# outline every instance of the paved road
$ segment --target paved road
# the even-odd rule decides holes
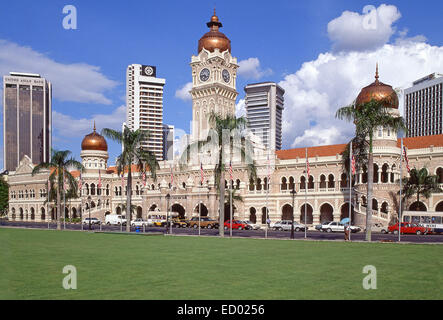
[[[438,235],[402,235],[401,239],[406,242],[423,243],[443,243],[443,234]],[[31,228],[48,229],[48,223],[11,221],[0,220],[0,226],[27,228]],[[344,240],[344,233],[330,233],[315,231],[307,231],[307,239],[316,240]],[[233,236],[238,237],[244,237],[265,238],[265,230],[233,230]],[[372,238],[373,241],[398,241],[398,235],[388,234],[373,233]],[[268,238],[290,239],[290,231],[278,231],[268,230]],[[198,235],[198,229],[182,228],[173,228],[171,233],[181,235]],[[103,225],[102,226],[94,225],[91,231],[105,231],[120,232],[120,227]],[[219,229],[201,229],[200,234],[204,236],[218,236]],[[351,240],[364,241],[366,235],[362,232],[351,234]],[[146,233],[165,232],[165,228],[157,227],[147,227],[145,230]],[[72,224],[66,223],[66,230],[82,230],[81,224]],[[295,232],[295,239],[304,239],[304,232]],[[50,223],[49,228],[56,229],[56,223]],[[88,231],[88,224],[82,227],[84,231]],[[131,226],[131,231],[135,233],[135,228]],[[225,232],[225,236],[229,236],[229,230]],[[126,231],[125,227],[123,227],[122,231]]]

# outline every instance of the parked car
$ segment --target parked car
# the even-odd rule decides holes
[[[182,220],[175,218],[173,219],[172,220],[173,225],[172,226],[176,228],[186,228],[188,226],[188,222],[184,221],[186,220]]]
[[[233,220],[232,223],[232,229],[239,230],[249,230],[250,228],[250,226],[242,221],[238,220]],[[231,222],[232,221],[228,220],[224,222],[224,229],[227,230],[231,228]]]
[[[325,222],[324,222],[315,226],[315,230],[319,231],[323,231],[321,232],[326,231],[322,229],[323,225],[329,225],[327,224],[331,223],[331,221],[327,221]]]
[[[383,225],[383,224],[376,222],[377,223],[373,223],[371,228],[371,232],[379,232],[383,234],[389,233],[388,232],[388,227]],[[366,232],[366,228],[364,228],[364,232]]]
[[[121,225],[126,225],[127,221],[125,217],[126,216],[121,215],[111,214],[105,216],[105,223],[108,225],[118,225],[123,224]]]
[[[429,228],[428,228],[421,226],[417,224],[405,223],[401,223],[401,233],[404,234],[416,234],[418,235],[431,233],[433,231]],[[397,222],[395,225],[392,225],[388,227],[389,232],[394,234],[398,234],[399,226]]]
[[[220,227],[218,221],[211,219],[208,217],[201,217],[200,220],[200,227],[202,228],[206,228],[211,229]],[[192,217],[188,224],[188,227],[197,229],[199,226],[199,217]]]
[[[131,222],[131,226],[139,227],[146,226],[147,226],[147,221],[144,220],[140,218],[138,218],[132,221]]]
[[[286,231],[291,231],[292,227],[292,221],[290,220],[281,220],[283,221],[278,221],[274,223],[271,223],[270,227],[275,230]],[[307,226],[297,223],[299,222],[294,221],[294,230],[297,232],[301,231],[305,231],[306,227]]]
[[[338,222],[330,222],[330,223],[322,225],[322,230],[328,232],[344,232],[345,225],[341,224]],[[354,233],[361,231],[361,228],[356,226],[350,226],[351,232]]]
[[[251,230],[257,230],[261,229],[261,225],[260,225],[256,223],[252,223],[251,221],[247,220],[243,222],[249,226]]]
[[[90,223],[91,224],[99,224],[97,225],[101,224],[101,221],[97,218],[84,218],[82,222],[85,226],[86,225]]]

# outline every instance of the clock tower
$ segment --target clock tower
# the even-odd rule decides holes
[[[207,24],[210,30],[199,40],[198,47],[198,55],[191,58],[192,78],[192,88],[191,93],[193,105],[192,140],[201,140],[207,137],[209,126],[208,120],[211,113],[214,112],[223,117],[227,115],[235,115],[235,105],[238,94],[236,90],[236,79],[238,66],[236,58],[231,55],[231,41],[222,33],[218,30],[222,25],[215,13]]]

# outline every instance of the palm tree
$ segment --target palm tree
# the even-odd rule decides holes
[[[409,199],[416,196],[416,201],[412,205],[416,204],[416,210],[419,211],[420,195],[423,195],[427,200],[431,195],[433,193],[439,193],[443,192],[439,185],[437,175],[429,175],[426,168],[421,168],[419,171],[415,168],[410,171],[410,177],[404,177],[402,181],[404,185],[403,191],[404,199]]]
[[[366,235],[366,241],[371,241],[372,211],[373,179],[373,140],[375,131],[380,127],[391,130],[396,132],[402,129],[406,132],[406,127],[402,116],[393,116],[385,106],[389,105],[392,96],[382,100],[377,100],[373,99],[366,103],[356,106],[354,104],[340,108],[336,113],[336,117],[340,119],[354,122],[356,127],[356,135],[354,139],[360,142],[356,145],[359,149],[358,153],[367,153],[367,170],[368,175],[367,188]]]
[[[58,215],[57,224],[57,229],[61,230],[61,219],[62,215],[61,204],[61,200],[62,190],[64,190],[64,185],[63,176],[67,179],[69,190],[67,191],[69,194],[74,192],[77,193],[77,184],[75,179],[68,170],[71,169],[84,170],[83,165],[72,157],[68,159],[71,154],[69,150],[60,151],[52,149],[51,159],[49,162],[41,163],[34,167],[32,174],[33,176],[38,173],[43,169],[53,169],[49,177],[51,187],[51,191],[49,195],[49,201],[56,201]]]
[[[253,158],[253,148],[252,143],[247,137],[245,132],[247,121],[244,117],[237,118],[232,115],[222,116],[212,112],[209,117],[210,130],[206,140],[194,142],[187,146],[181,157],[182,164],[190,159],[191,151],[196,149],[200,152],[201,148],[208,147],[217,158],[215,165],[214,173],[217,189],[219,200],[219,225],[224,226],[225,183],[225,179],[224,174],[226,167],[224,156],[228,151],[230,155],[235,154],[240,154],[242,163],[246,163],[249,176],[255,179],[256,175],[256,170]],[[219,234],[222,238],[224,235],[224,230],[220,226]],[[224,141],[227,132],[229,135],[229,141]],[[226,142],[228,145],[229,150],[225,150]]]
[[[126,231],[130,232],[131,211],[128,209],[132,207],[132,165],[135,164],[141,174],[149,169],[155,182],[156,180],[156,172],[159,165],[155,155],[153,152],[144,150],[140,145],[144,141],[148,140],[150,135],[149,131],[138,129],[134,131],[125,125],[122,132],[108,128],[104,128],[101,134],[122,145],[123,150],[116,160],[117,172],[119,176],[127,169],[127,189],[126,212],[127,222]]]

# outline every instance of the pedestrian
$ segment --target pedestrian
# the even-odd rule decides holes
[[[344,240],[347,241],[349,240],[349,224],[345,224],[344,227]]]

